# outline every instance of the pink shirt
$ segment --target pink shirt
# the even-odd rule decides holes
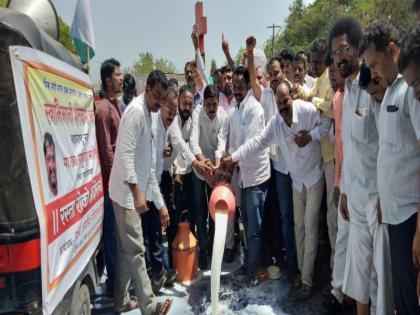
[[[232,98],[230,104],[227,98],[223,92],[219,92],[219,106],[223,106],[222,107],[225,111],[228,117],[230,117],[230,115],[234,106],[235,102],[235,98]]]
[[[343,159],[343,154],[342,131],[342,108],[345,90],[341,88],[336,91],[333,100],[333,112],[335,131],[335,186],[340,188],[341,171]]]

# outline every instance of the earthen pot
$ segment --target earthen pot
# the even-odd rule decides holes
[[[209,211],[211,216],[215,221],[215,211],[224,211],[228,212],[228,221],[230,222],[234,220],[235,211],[236,205],[235,196],[233,188],[230,184],[226,183],[218,183],[214,188],[210,197],[209,204]]]
[[[198,274],[198,264],[197,266],[198,250],[197,241],[196,239],[190,230],[190,226],[188,222],[180,222],[178,226],[178,232],[174,240],[171,245],[172,248],[173,264],[177,274],[177,281],[184,282],[189,281],[195,278]]]

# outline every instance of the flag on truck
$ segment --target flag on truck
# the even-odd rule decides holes
[[[91,11],[90,0],[78,0],[72,24],[71,33],[72,38],[74,42],[77,52],[80,57],[83,64],[86,64],[95,54],[95,44],[93,28],[92,21],[92,16]]]

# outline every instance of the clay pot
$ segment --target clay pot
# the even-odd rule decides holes
[[[234,220],[235,210],[236,205],[235,196],[233,188],[230,184],[226,183],[218,183],[214,188],[210,197],[209,204],[209,211],[211,216],[215,221],[215,214],[216,210],[219,211],[228,211],[228,221],[231,222]]]
[[[177,281],[184,282],[189,281],[195,278],[198,274],[198,264],[197,266],[198,250],[197,241],[196,239],[190,230],[190,226],[188,222],[180,222],[178,225],[178,232],[174,240],[171,245],[172,249],[173,265],[177,273]]]

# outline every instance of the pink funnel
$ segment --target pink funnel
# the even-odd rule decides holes
[[[215,221],[215,211],[224,211],[228,212],[228,220],[229,222],[233,221],[234,217],[236,204],[234,191],[231,185],[226,183],[218,183],[214,188],[210,197],[209,204],[209,211],[211,216]]]

